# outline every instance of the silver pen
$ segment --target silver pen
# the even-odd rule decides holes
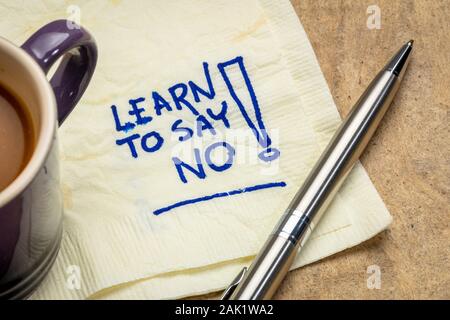
[[[295,257],[302,248],[335,194],[358,159],[378,126],[399,87],[408,64],[413,45],[412,39],[400,49],[370,84],[340,126],[302,186],[293,199],[261,250],[249,268],[244,268],[225,291],[221,299],[226,300],[254,300],[271,299],[290,268]]]

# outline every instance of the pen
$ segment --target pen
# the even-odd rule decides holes
[[[222,296],[222,300],[255,300],[270,299],[276,291],[291,266],[296,255],[302,248],[335,194],[358,159],[378,126],[399,87],[408,64],[413,45],[413,39],[405,44],[376,76],[354,106],[334,135],[326,148],[301,187],[292,200],[278,223],[249,268],[244,268],[231,283]]]

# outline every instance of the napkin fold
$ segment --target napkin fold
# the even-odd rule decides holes
[[[308,39],[289,1],[156,1],[77,1],[69,7],[60,0],[44,5],[42,1],[34,1],[26,8],[13,4],[3,5],[0,25],[3,35],[19,44],[40,26],[54,19],[75,15],[97,40],[99,49],[99,63],[91,85],[80,103],[60,130],[62,166],[62,187],[65,203],[64,235],[60,252],[52,271],[32,298],[37,299],[125,298],[134,299],[177,298],[216,291],[225,288],[242,267],[249,264],[341,121]],[[362,166],[357,164],[295,262],[293,268],[313,262],[368,239],[388,226],[391,217]]]

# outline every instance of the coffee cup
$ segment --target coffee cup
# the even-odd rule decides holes
[[[49,271],[57,255],[61,240],[62,230],[63,202],[60,188],[58,142],[57,130],[81,98],[91,79],[97,62],[97,48],[93,37],[83,28],[69,21],[59,20],[47,24],[36,32],[20,47],[0,37],[0,84],[21,101],[27,110],[34,133],[35,143],[29,159],[16,177],[0,193],[0,298],[18,299],[28,297],[41,282]],[[47,75],[56,61],[60,62],[49,81]]]

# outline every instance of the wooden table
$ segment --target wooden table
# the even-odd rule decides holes
[[[391,108],[362,158],[362,163],[394,218],[389,230],[362,244],[316,263],[291,272],[275,297],[280,299],[393,299],[450,298],[450,230],[449,226],[450,214],[449,188],[450,172],[449,122],[450,116],[450,1],[401,1],[385,0],[379,1],[291,0],[311,41],[326,79],[341,115],[346,114],[378,70],[402,43],[414,38],[415,49],[407,74]],[[372,265],[380,266],[381,273],[381,289],[367,289],[367,268]],[[376,4],[381,10],[381,29],[368,29],[367,24],[367,7]]]

